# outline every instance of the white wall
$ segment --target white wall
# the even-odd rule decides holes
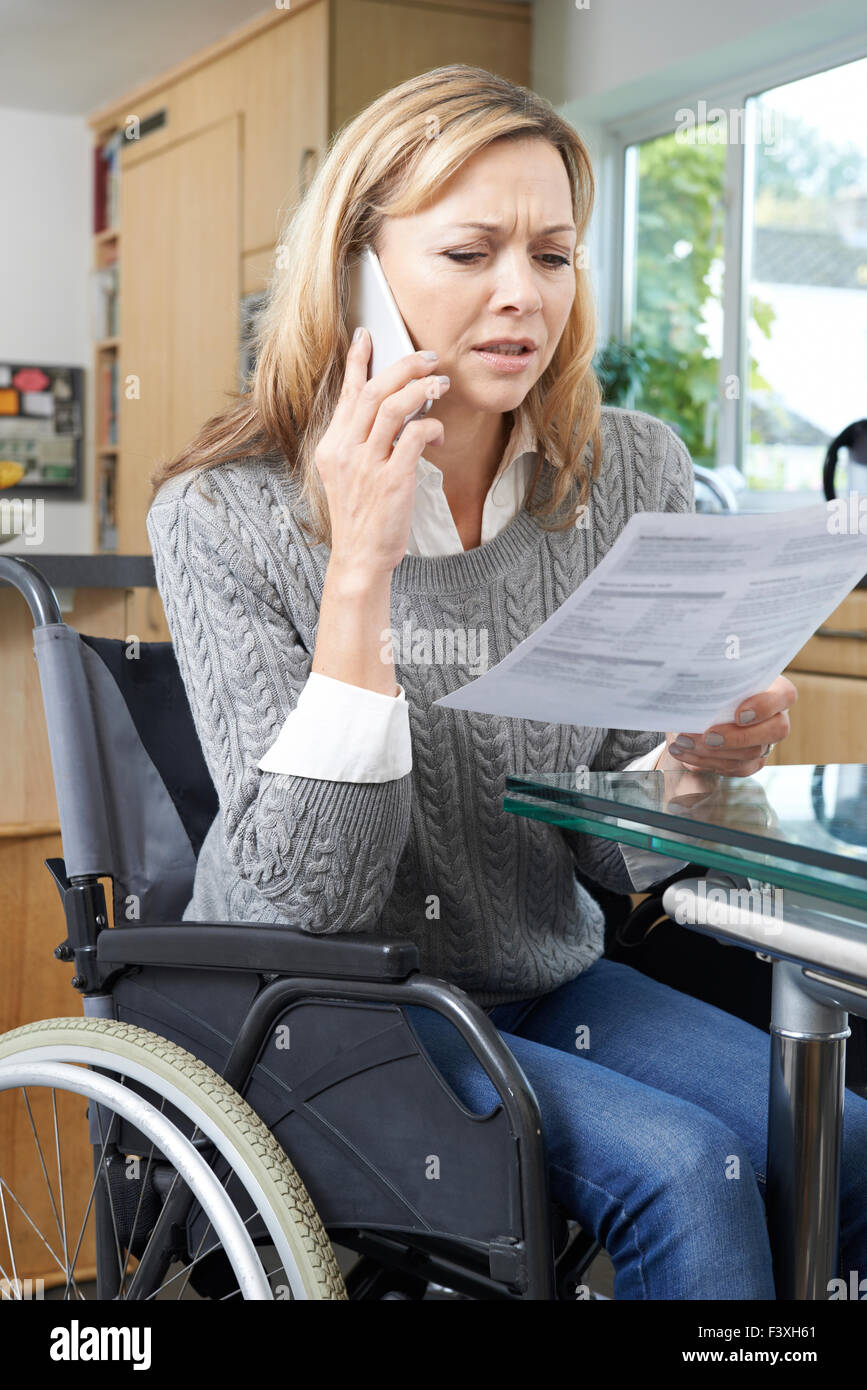
[[[764,66],[811,55],[829,45],[861,35],[867,49],[867,9],[863,0],[725,0],[602,0],[534,0],[532,87],[548,99],[581,135],[589,151],[596,179],[596,203],[588,237],[589,261],[598,310],[598,339],[603,344],[614,331],[614,241],[619,172],[616,133],[619,123],[670,102],[672,127],[677,109],[703,96],[712,100],[713,91]]]
[[[577,0],[588,8],[578,9],[575,0],[535,0],[532,85],[559,108],[566,107],[584,121],[613,121],[669,98],[675,99],[730,79],[733,74],[802,53],[865,31],[867,19],[864,0],[743,0],[637,0]]]
[[[2,215],[0,219],[0,360],[83,366],[87,369],[85,406],[84,493],[82,500],[46,501],[44,512],[44,540],[38,549],[45,553],[90,553],[93,548],[93,482],[90,472],[92,452],[92,359],[88,295],[91,258],[91,134],[83,118],[0,107],[0,147],[3,151]],[[0,554],[33,554],[36,548],[18,537],[0,546]]]

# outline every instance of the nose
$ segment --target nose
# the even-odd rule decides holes
[[[542,300],[533,265],[526,248],[510,247],[501,250],[496,259],[494,302],[497,309],[513,307],[527,314],[537,311],[541,308]]]

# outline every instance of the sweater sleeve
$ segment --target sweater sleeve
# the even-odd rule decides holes
[[[411,774],[385,781],[348,782],[263,770],[259,766],[275,743],[308,678],[312,661],[283,602],[257,561],[258,547],[242,547],[234,533],[205,519],[185,497],[156,499],[146,517],[158,586],[203,753],[217,792],[223,820],[225,855],[246,889],[242,896],[245,919],[286,924],[316,933],[372,931],[392,890],[396,868],[410,833]],[[351,743],[354,730],[347,726],[343,737]]]

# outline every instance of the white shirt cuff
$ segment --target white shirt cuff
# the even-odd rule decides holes
[[[653,770],[656,762],[667,744],[664,739],[663,742],[654,749],[649,752],[634,759],[623,768],[618,770],[623,771],[633,770],[644,771]]]
[[[395,697],[386,695],[311,671],[278,737],[257,765],[263,771],[344,782],[375,783],[400,779],[412,770],[412,755],[408,706],[402,685]]]
[[[619,844],[635,891],[641,891],[667,878],[679,869],[686,866],[690,861],[676,859],[627,844]],[[666,745],[664,740],[657,748],[631,761],[622,771],[632,770],[643,771],[653,770],[656,762]]]

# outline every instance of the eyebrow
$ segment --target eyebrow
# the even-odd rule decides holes
[[[459,222],[459,223],[450,224],[454,227],[474,228],[489,231],[496,231],[501,229],[501,224],[480,222]],[[537,235],[549,235],[557,232],[568,231],[577,232],[574,223],[568,224],[561,224],[541,229]]]

